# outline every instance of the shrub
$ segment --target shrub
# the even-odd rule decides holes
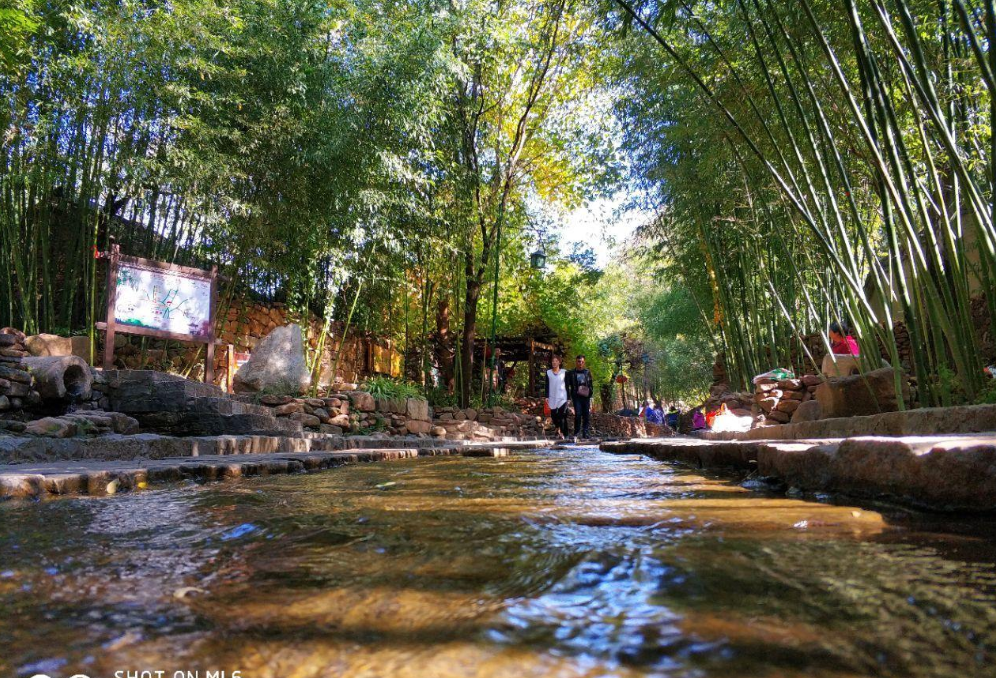
[[[376,398],[391,400],[411,398],[425,399],[425,396],[420,388],[412,383],[393,379],[386,377],[373,377],[365,382],[361,388],[369,393]]]
[[[435,388],[428,393],[428,401],[431,406],[436,407],[451,407],[456,406],[458,402],[458,398],[456,394],[448,393],[445,388]]]

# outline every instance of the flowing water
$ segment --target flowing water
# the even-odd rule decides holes
[[[137,675],[274,678],[322,676],[459,677],[604,676],[844,676],[950,677],[996,676],[996,540],[991,520],[954,521],[912,513],[769,496],[744,489],[731,480],[631,456],[614,456],[585,448],[550,450],[501,459],[436,458],[351,466],[308,476],[276,476],[115,496],[0,505],[0,676]]]

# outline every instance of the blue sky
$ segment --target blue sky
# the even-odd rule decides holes
[[[652,218],[652,212],[636,208],[622,209],[629,198],[623,191],[610,198],[596,200],[567,214],[555,229],[560,238],[562,252],[570,252],[573,248],[573,243],[581,243],[591,247],[595,252],[599,266],[605,266],[610,260],[615,250],[629,238],[636,229]]]

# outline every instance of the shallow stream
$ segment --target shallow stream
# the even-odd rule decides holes
[[[714,676],[966,678],[996,676],[996,535],[993,519],[956,520],[889,509],[785,498],[745,490],[734,481],[641,458],[579,448],[540,451],[501,459],[436,458],[356,465],[307,476],[275,476],[218,484],[181,486],[112,497],[0,505],[0,676],[100,677],[160,671],[163,678],[177,675],[255,678],[351,677]]]

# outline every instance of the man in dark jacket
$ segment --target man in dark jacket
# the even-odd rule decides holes
[[[585,366],[586,361],[584,355],[577,355],[576,360],[576,368],[567,372],[565,380],[565,385],[570,399],[573,405],[575,413],[574,432],[575,437],[588,438],[590,423],[590,404],[594,391],[594,386],[591,373]]]

